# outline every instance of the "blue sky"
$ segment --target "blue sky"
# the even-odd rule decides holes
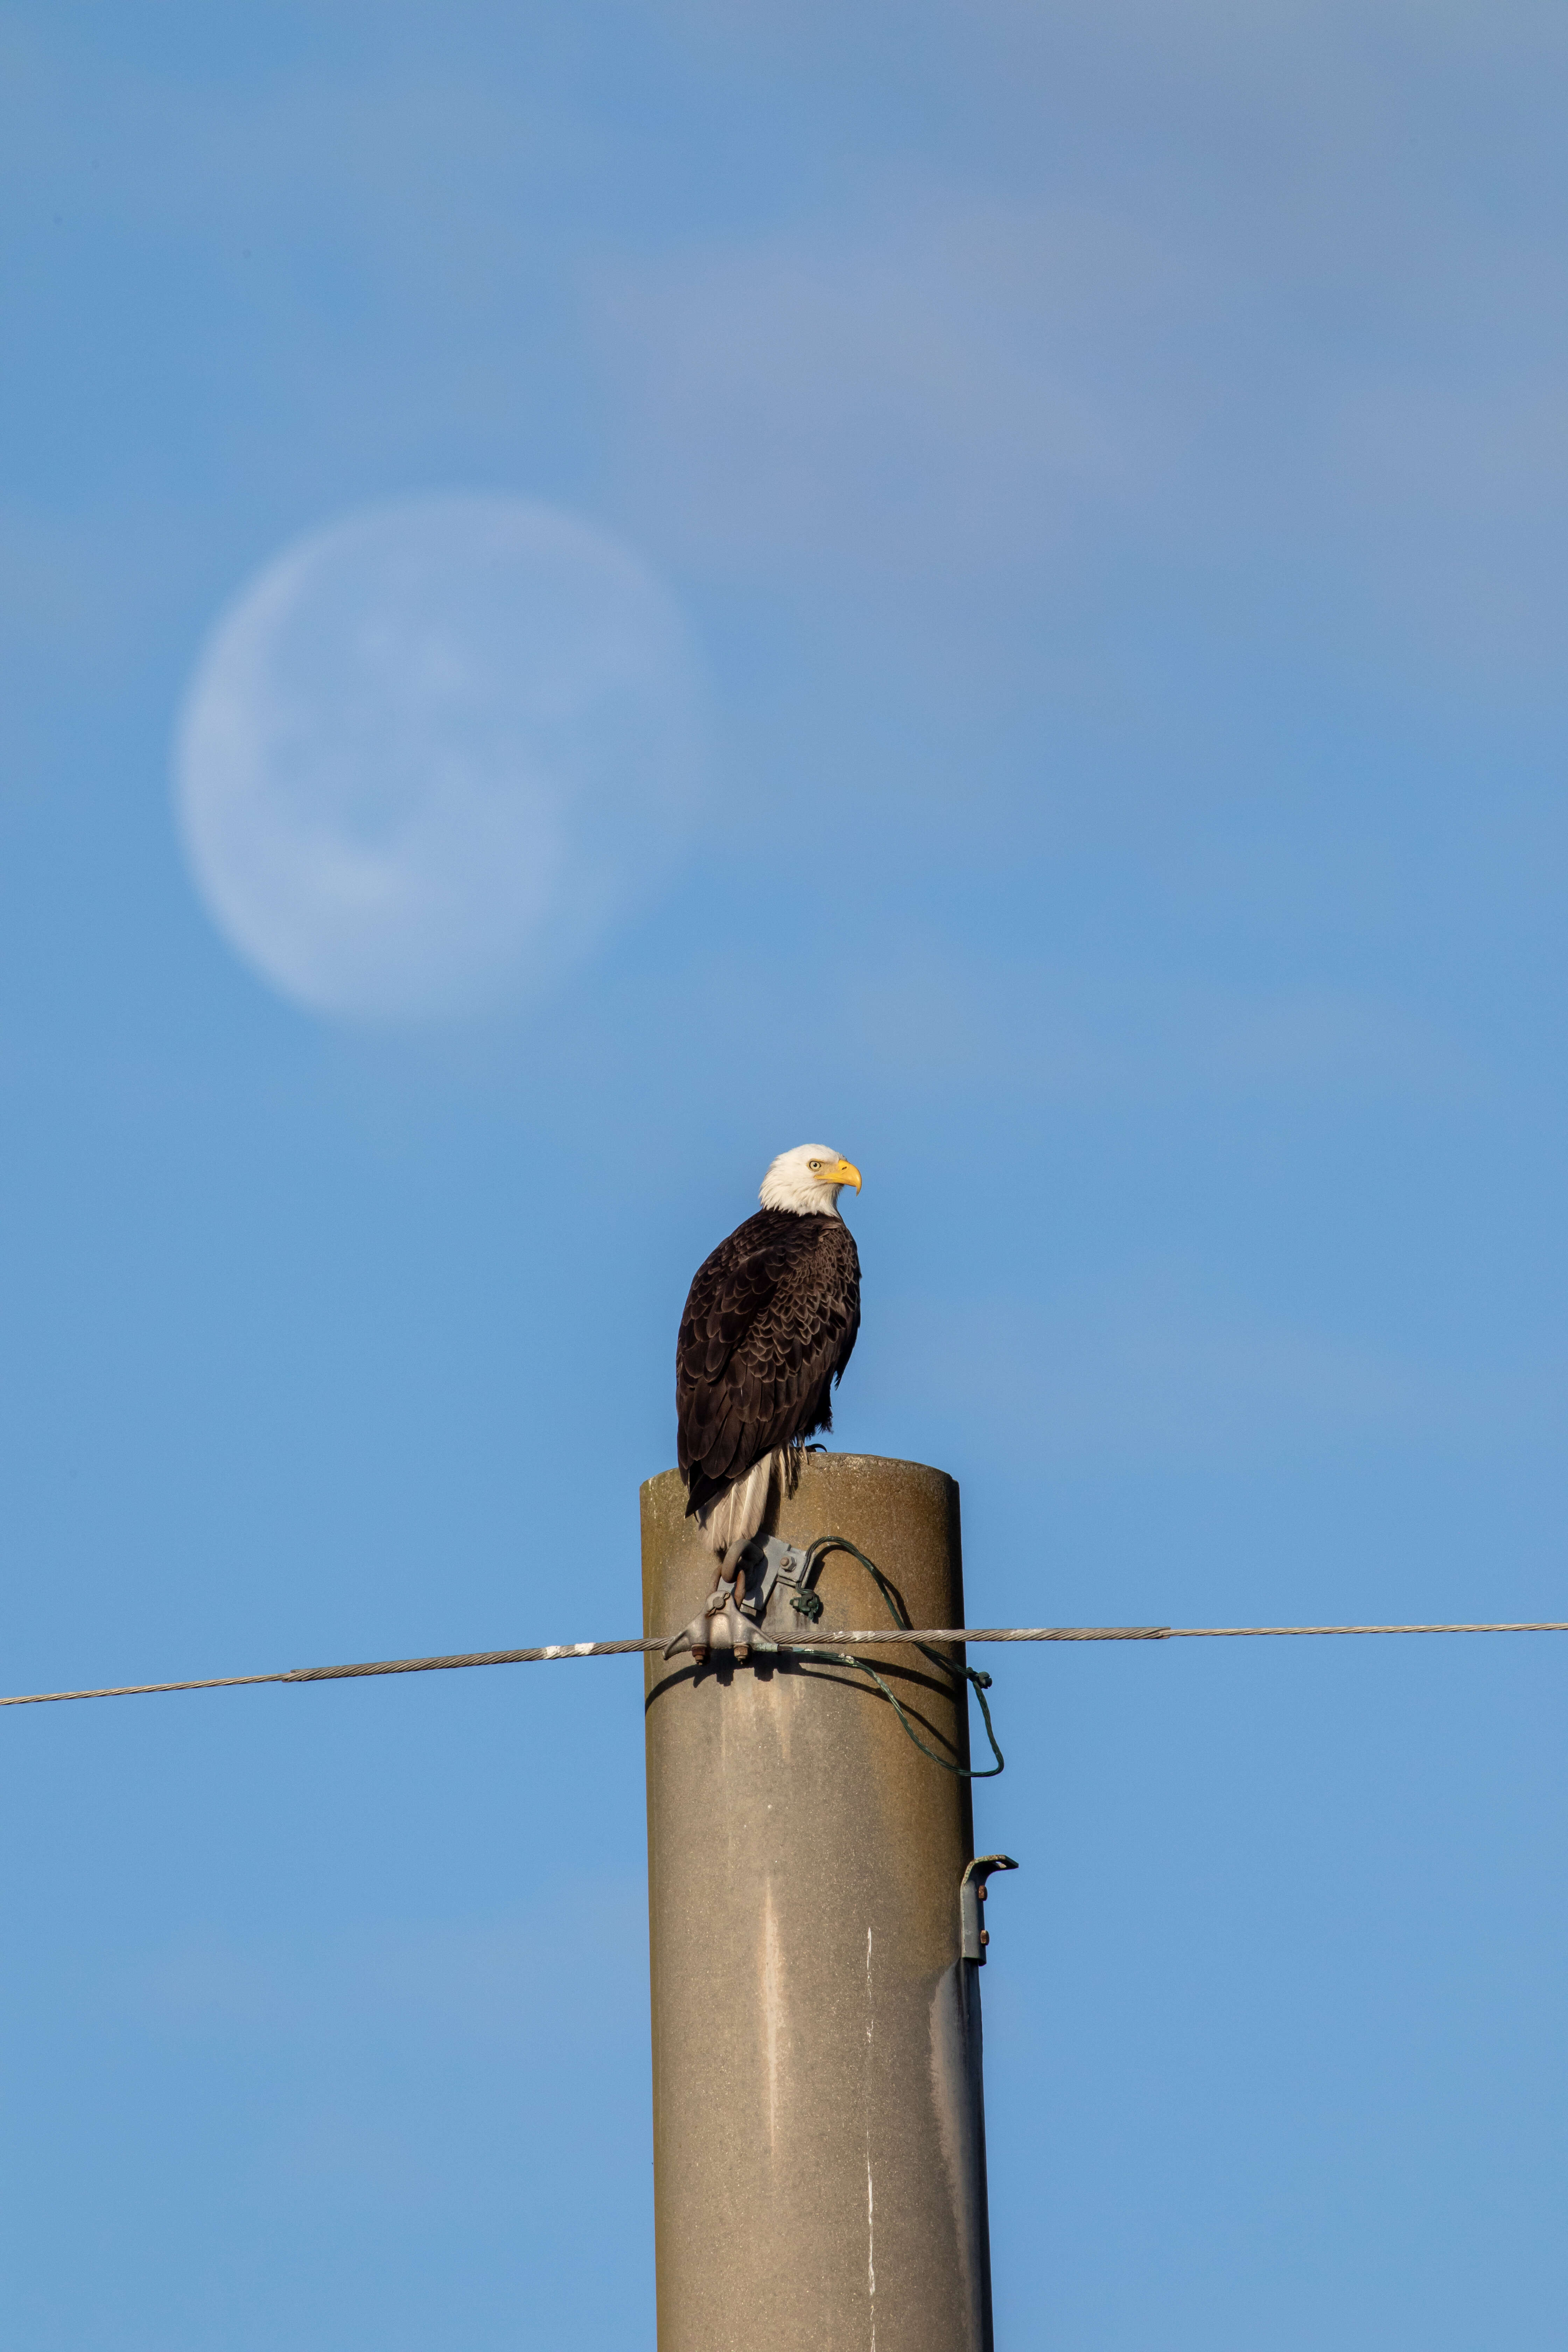
[[[16,1690],[625,1633],[637,1619],[636,1485],[673,1457],[670,1349],[684,1285],[782,1146],[820,1136],[857,1160],[868,1316],[837,1440],[943,1465],[963,1483],[971,1615],[987,1622],[1567,1617],[1563,1074],[1568,352],[1562,12],[1527,5],[53,5],[0,12],[0,1002],[4,1687]],[[5,1717],[6,2336],[35,2352],[239,2352],[652,2344],[639,1716],[634,1672],[613,1664],[17,1713]],[[980,1833],[1026,1864],[1000,1892],[986,2008],[999,2341],[1061,2352],[1458,2352],[1562,2343],[1563,1663],[1547,1640],[1054,1652],[1007,1661],[994,1693],[1008,1774],[979,1799]],[[334,1024],[276,995],[214,928],[184,864],[170,786],[176,714],[217,613],[300,535],[389,501],[452,492],[545,501],[631,547],[679,605],[711,683],[708,813],[671,873],[521,1010],[421,1027]]]

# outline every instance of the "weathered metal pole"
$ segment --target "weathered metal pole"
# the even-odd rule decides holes
[[[992,2352],[991,2305],[979,2060],[978,1904],[960,1887],[973,1853],[968,1783],[919,1752],[868,1678],[834,1664],[752,1652],[751,1663],[648,1657],[647,1688],[658,2352]],[[776,1530],[793,1545],[840,1535],[870,1555],[900,1591],[911,1624],[963,1624],[957,1485],[940,1471],[895,1460],[811,1454]],[[699,1543],[673,1471],[642,1487],[645,1629],[671,1634],[698,1613],[713,1585],[712,1559]],[[966,1695],[915,1650],[868,1652],[929,1747],[968,1763]],[[887,1607],[860,1564],[839,1553],[822,1564],[820,1633],[877,1625]],[[766,1619],[770,1633],[801,1626],[779,1591]]]

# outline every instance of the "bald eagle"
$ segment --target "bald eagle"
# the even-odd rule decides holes
[[[860,1192],[860,1171],[825,1146],[803,1145],[773,1159],[760,1187],[761,1210],[742,1223],[702,1264],[693,1280],[680,1324],[677,1352],[678,1459],[689,1493],[688,1509],[720,1561],[755,1536],[766,1512],[773,1485],[787,1477],[806,1438],[831,1426],[830,1390],[848,1364],[859,1326],[859,1266],[855,1243],[837,1209],[838,1194],[847,1185]]]

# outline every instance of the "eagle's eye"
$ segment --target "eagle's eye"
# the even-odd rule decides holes
[[[813,1171],[818,1171],[825,1164],[820,1160],[813,1159],[808,1163],[808,1168]]]

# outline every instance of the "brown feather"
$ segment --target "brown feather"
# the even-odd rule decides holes
[[[702,1509],[775,1448],[796,1446],[831,1424],[830,1391],[850,1360],[859,1325],[859,1264],[853,1236],[838,1216],[765,1208],[745,1221],[710,1255],[694,1277],[683,1314],[677,1348],[679,1460],[689,1491],[688,1515]]]

